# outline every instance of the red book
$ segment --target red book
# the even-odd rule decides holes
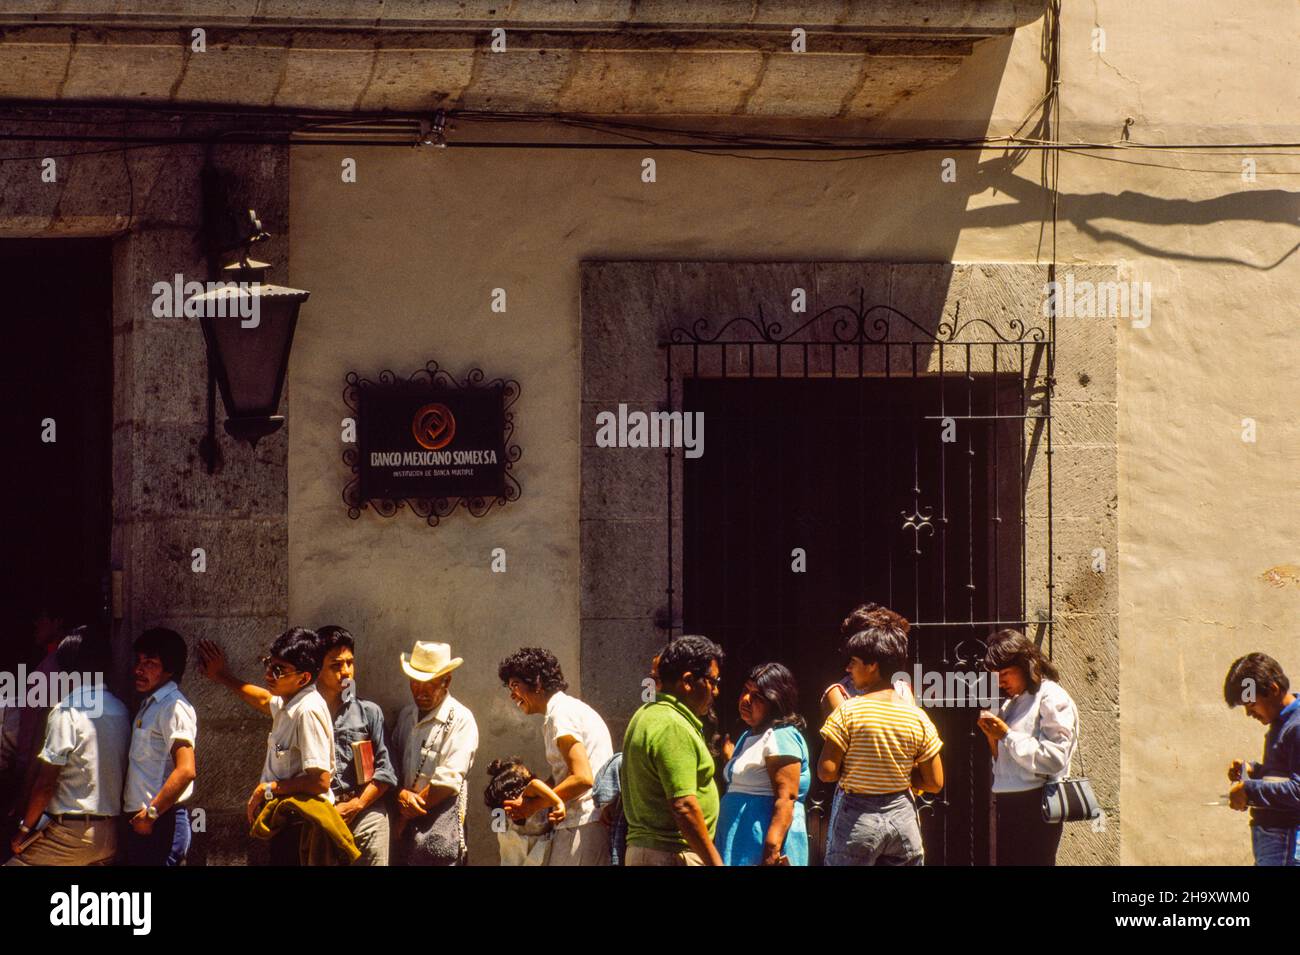
[[[364,786],[374,778],[374,756],[372,740],[366,739],[351,743],[353,755],[357,786]]]

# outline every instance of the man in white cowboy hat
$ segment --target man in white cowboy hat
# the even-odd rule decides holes
[[[471,711],[449,694],[453,671],[463,663],[462,657],[452,658],[449,644],[417,641],[411,653],[399,656],[402,668],[409,679],[413,702],[401,711],[394,730],[394,751],[401,762],[400,785],[396,801],[401,816],[397,831],[397,858],[406,865],[457,865],[466,862],[464,830],[466,782],[478,745],[478,729]]]

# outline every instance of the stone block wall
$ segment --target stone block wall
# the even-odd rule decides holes
[[[181,273],[187,281],[209,279],[208,236],[215,231],[227,245],[231,223],[205,216],[201,179],[206,147],[188,144],[104,152],[104,147],[70,142],[13,143],[13,153],[56,156],[57,181],[42,182],[37,161],[30,177],[5,176],[0,205],[0,237],[113,237],[112,567],[121,573],[123,599],[115,609],[114,654],[116,686],[121,689],[128,671],[131,643],[142,630],[159,624],[179,631],[191,645],[205,637],[223,644],[236,672],[257,680],[257,660],[287,621],[287,433],[284,429],[260,442],[255,450],[235,443],[220,426],[226,416],[218,395],[217,438],[223,457],[218,472],[208,475],[198,447],[206,431],[207,367],[202,334],[195,319],[155,318],[152,285]],[[265,721],[192,669],[181,684],[199,713],[198,780],[193,806],[204,811],[205,832],[196,833],[190,862],[243,862],[249,850],[243,805],[261,767]],[[271,278],[285,284],[288,262],[288,151],[282,146],[214,146],[210,159],[226,189],[223,202],[232,221],[242,210],[254,207],[275,239],[257,251],[273,264]],[[64,129],[73,136],[93,122],[127,122],[131,116],[119,110],[70,115]],[[192,570],[195,548],[205,550],[206,572]]]

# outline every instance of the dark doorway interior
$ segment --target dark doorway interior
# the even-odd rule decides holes
[[[705,454],[684,462],[683,631],[702,632],[721,642],[728,653],[718,708],[723,727],[735,739],[742,728],[735,704],[748,669],[759,662],[783,661],[799,681],[811,752],[819,752],[820,692],[843,675],[838,627],[850,609],[869,599],[885,604],[912,620],[911,657],[928,671],[970,671],[979,667],[988,622],[1021,620],[1021,568],[1020,385],[1009,376],[959,375],[947,378],[686,379],[683,409],[705,412]],[[981,864],[988,861],[989,765],[983,738],[974,727],[978,706],[954,706],[926,706],[944,741],[945,791],[921,810],[928,864]],[[954,442],[941,441],[942,415],[953,415]],[[806,554],[806,571],[792,571],[795,547]]]
[[[37,605],[53,598],[67,604],[68,623],[106,622],[111,520],[112,331],[111,310],[111,243],[107,240],[50,240],[0,240],[0,279],[5,290],[4,327],[6,363],[0,379],[0,404],[3,408],[6,488],[0,604],[3,613],[0,664],[9,670],[23,659],[30,663],[32,616]],[[45,418],[54,420],[54,442],[42,441]]]

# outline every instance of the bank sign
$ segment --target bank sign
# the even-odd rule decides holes
[[[442,390],[394,385],[363,388],[360,392],[357,424],[360,494],[364,500],[435,499],[453,497],[499,497],[506,492],[505,461],[505,418],[503,390],[498,386],[460,390]]]

